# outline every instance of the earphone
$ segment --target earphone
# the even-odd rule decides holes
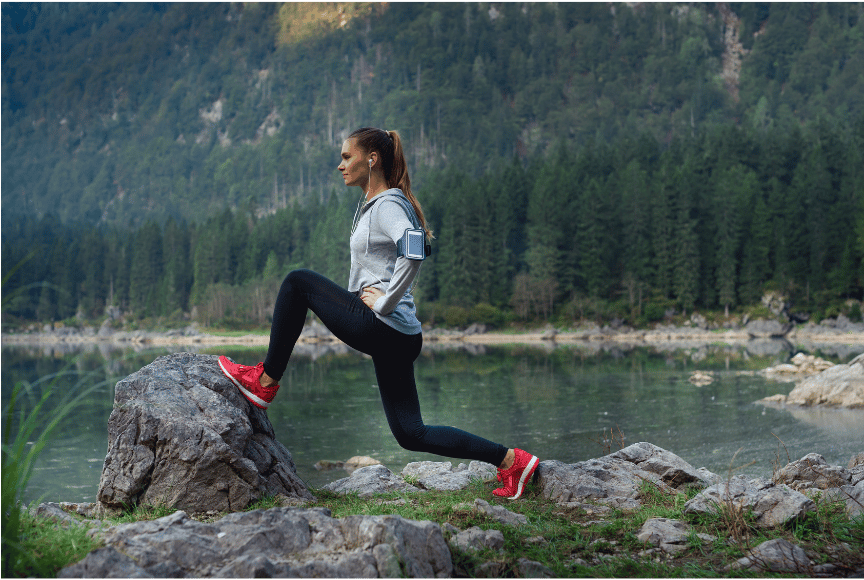
[[[359,218],[362,205],[364,200],[368,194],[368,190],[367,192],[362,192],[357,208],[355,211],[351,232],[352,236],[356,229]],[[371,189],[371,171],[373,164],[373,158],[368,160],[370,178],[369,179],[368,185]]]

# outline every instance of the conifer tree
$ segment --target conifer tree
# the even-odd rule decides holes
[[[674,233],[673,272],[673,290],[678,301],[686,312],[693,309],[698,295],[699,285],[698,275],[699,269],[698,237],[696,231],[697,222],[693,214],[693,193],[692,174],[686,165],[675,172],[678,188],[675,211]]]

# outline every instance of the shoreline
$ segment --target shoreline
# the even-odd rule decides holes
[[[528,344],[542,345],[615,343],[640,346],[665,345],[672,343],[745,345],[754,341],[785,341],[791,344],[843,344],[864,347],[864,332],[814,332],[795,329],[782,336],[755,336],[743,330],[707,331],[683,327],[619,332],[606,329],[592,329],[580,331],[544,332],[472,332],[439,330],[424,331],[424,341],[434,343],[462,343],[479,345]],[[268,346],[269,334],[250,334],[236,336],[226,336],[204,332],[181,334],[177,332],[131,331],[100,335],[83,332],[48,332],[0,335],[2,346],[46,344],[91,344],[106,343],[149,344],[155,346],[204,346],[235,345]],[[325,330],[307,326],[297,343],[304,344],[342,344],[340,340]]]

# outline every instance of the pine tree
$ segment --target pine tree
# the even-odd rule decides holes
[[[146,223],[136,234],[130,269],[130,307],[136,312],[145,316],[152,316],[161,312],[161,301],[158,290],[162,287],[163,259],[163,242],[161,228],[153,221]]]
[[[772,233],[769,214],[761,193],[756,186],[755,180],[746,179],[742,182],[741,193],[742,199],[748,200],[740,207],[744,211],[751,211],[751,216],[745,244],[744,242],[741,275],[741,289],[740,293],[743,301],[750,304],[758,302],[762,294],[762,284],[771,278],[771,273],[769,261]]]
[[[667,156],[663,161],[660,170],[655,176],[658,182],[657,187],[653,192],[653,196],[651,208],[651,220],[652,224],[651,239],[653,271],[653,288],[664,298],[671,297],[675,249],[673,211],[674,197],[675,193],[674,186],[675,177]]]
[[[698,277],[699,269],[698,237],[696,231],[697,222],[693,214],[692,186],[691,181],[692,175],[686,167],[676,171],[676,180],[679,186],[675,209],[673,267],[673,288],[675,296],[685,311],[693,309],[698,295],[699,283]]]
[[[715,194],[713,212],[715,216],[716,232],[716,266],[715,275],[717,286],[719,303],[728,314],[729,308],[736,306],[737,274],[738,262],[737,255],[739,246],[740,226],[739,201],[738,188],[742,179],[743,168],[737,165],[716,173],[714,188]]]
[[[648,177],[637,159],[632,159],[619,176],[619,187],[621,194],[621,261],[623,270],[622,285],[627,292],[632,315],[634,318],[641,315],[642,299],[646,297],[650,282],[650,231],[649,206],[651,197],[648,185]]]
[[[596,178],[591,178],[587,183],[580,197],[578,220],[577,244],[580,249],[578,256],[579,270],[584,281],[585,287],[590,296],[595,297],[605,296],[605,291],[609,283],[609,272],[607,260],[608,241],[606,236],[608,232],[602,200],[605,194]]]

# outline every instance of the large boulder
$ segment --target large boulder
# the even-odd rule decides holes
[[[232,513],[213,523],[204,523],[191,519],[182,510],[158,520],[120,525],[109,529],[102,536],[107,547],[90,554],[80,562],[61,570],[59,577],[205,577],[247,578],[252,577],[449,577],[453,570],[451,556],[439,525],[433,522],[408,520],[398,516],[351,516],[335,520],[325,508],[272,508],[274,509]]]
[[[786,398],[786,405],[792,405],[811,406],[822,405],[845,408],[864,408],[864,354],[857,357],[847,364],[840,364],[829,368],[798,383]]]
[[[765,320],[759,319],[750,321],[746,325],[745,330],[751,338],[783,338],[791,329],[793,325],[786,323],[781,323],[776,320]]]
[[[748,480],[741,476],[735,476],[725,481],[711,486],[702,491],[685,504],[683,512],[687,514],[716,512],[726,506],[730,509],[751,511],[755,518],[755,524],[760,527],[768,528],[780,526],[792,520],[803,517],[805,513],[816,510],[813,500],[783,484],[778,485],[770,481],[759,478]]]
[[[666,492],[683,489],[687,485],[704,486],[711,482],[705,479],[708,472],[696,470],[686,461],[674,454],[650,443],[641,442],[633,444],[616,452],[600,458],[569,464],[558,461],[542,461],[538,467],[537,477],[543,496],[559,503],[576,502],[590,499],[618,507],[638,507],[640,494],[646,482]]]
[[[177,353],[162,357],[117,383],[113,410],[108,421],[109,445],[99,485],[98,500],[103,507],[112,508],[138,504],[161,504],[193,512],[241,510],[264,496],[281,494],[293,498],[312,499],[311,493],[296,473],[290,452],[276,440],[273,428],[265,412],[250,404],[220,371],[217,356]]]

